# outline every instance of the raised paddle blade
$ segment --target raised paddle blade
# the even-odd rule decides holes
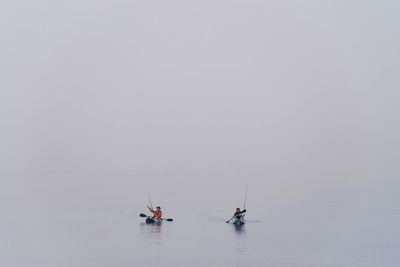
[[[138,216],[143,217],[148,217],[148,216],[142,213]]]
[[[173,219],[171,218],[169,218],[165,220],[169,221],[173,221]]]

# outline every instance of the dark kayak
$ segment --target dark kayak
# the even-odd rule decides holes
[[[237,219],[233,221],[233,224],[238,225],[244,225],[245,224],[245,220],[244,219],[240,220],[242,219]]]
[[[147,217],[146,219],[146,223],[149,224],[162,222],[164,220],[161,218]]]

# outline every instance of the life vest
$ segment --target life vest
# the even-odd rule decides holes
[[[243,213],[245,212],[242,211],[238,211],[240,212],[236,212],[235,211],[234,216],[236,219],[240,219],[244,216]]]
[[[155,218],[161,218],[162,216],[162,211],[161,211],[155,210],[157,211],[152,211],[153,214]]]

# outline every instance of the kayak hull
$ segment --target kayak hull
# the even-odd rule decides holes
[[[155,218],[151,217],[147,217],[146,219],[146,223],[149,224],[157,223],[162,222],[162,219]]]
[[[237,220],[233,221],[233,224],[236,225],[244,225],[245,223],[245,221],[244,220],[236,219]]]

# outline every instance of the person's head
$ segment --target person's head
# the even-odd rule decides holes
[[[157,206],[156,208],[159,212],[161,209],[161,207]]]
[[[236,211],[240,211],[240,208],[236,208]]]

